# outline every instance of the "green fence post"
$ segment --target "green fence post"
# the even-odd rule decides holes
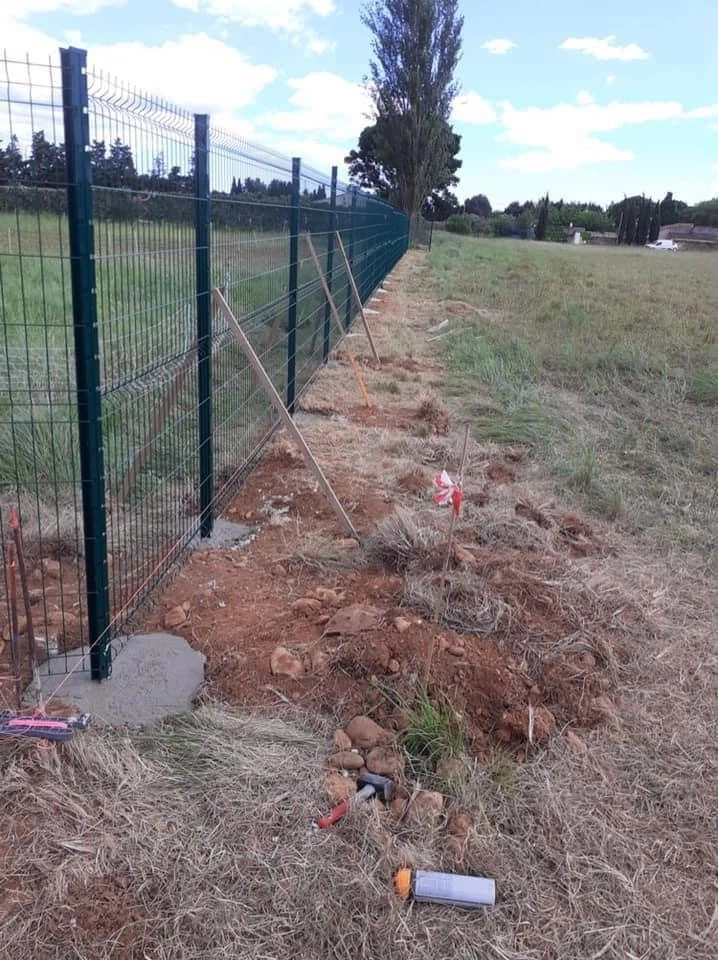
[[[301,163],[300,158],[292,158],[292,191],[290,217],[289,285],[289,293],[287,331],[287,395],[286,404],[290,414],[294,413],[296,385],[296,346],[299,255],[300,205],[300,185]]]
[[[109,604],[104,463],[102,417],[100,355],[97,316],[89,126],[86,51],[72,47],[60,50],[66,163],[70,261],[83,519],[88,627],[91,677],[98,682],[107,679],[111,671],[111,649],[109,639]]]
[[[350,224],[350,232],[349,243],[346,255],[353,273],[354,268],[355,224],[357,201],[357,188],[353,186],[352,193]],[[347,296],[345,318],[345,329],[349,329],[351,322],[353,312],[352,307],[352,289],[348,276],[347,278]]]
[[[198,403],[199,472],[200,535],[203,539],[211,536],[214,522],[213,503],[213,445],[212,422],[212,320],[211,301],[210,246],[209,115],[194,115],[195,155],[195,239],[196,261],[197,335],[197,381]]]
[[[337,166],[332,166],[331,178],[330,211],[328,222],[327,261],[327,284],[330,294],[332,291],[335,242],[335,232],[337,228],[336,217],[336,206],[338,170]],[[331,320],[331,309],[328,299],[325,308],[323,335],[323,360],[326,364],[329,355]]]

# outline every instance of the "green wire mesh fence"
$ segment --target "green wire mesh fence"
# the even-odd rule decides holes
[[[277,425],[276,415],[222,315],[213,308],[212,290],[219,288],[291,411],[340,338],[309,246],[311,242],[346,329],[356,310],[340,245],[344,247],[362,300],[366,300],[403,254],[409,241],[409,219],[391,206],[338,182],[336,167],[329,176],[214,127],[208,117],[195,115],[87,69],[84,50],[61,50],[60,64],[0,59],[0,313],[3,353],[0,374],[0,534],[4,617],[0,617],[5,661],[27,630],[22,609],[13,628],[11,567],[8,563],[8,510],[17,504],[23,524],[36,643],[50,673],[89,668],[97,680],[110,675],[112,650],[141,604],[196,538],[210,535],[214,519]],[[12,673],[7,661],[0,674]]]

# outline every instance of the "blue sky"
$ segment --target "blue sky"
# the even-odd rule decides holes
[[[477,0],[463,0],[463,57],[456,75],[462,92],[454,107],[453,125],[462,136],[460,199],[481,192],[498,208],[548,192],[555,198],[606,203],[633,192],[661,196],[668,190],[690,203],[718,195],[718,4],[713,0],[602,0],[598,3],[562,0],[515,0],[491,6]],[[258,143],[304,159],[321,170],[340,165],[366,123],[371,106],[362,85],[370,55],[370,38],[359,19],[360,3],[347,0],[22,0],[12,12],[6,2],[0,15],[0,43],[11,53],[42,57],[69,43],[87,48],[91,64],[197,112],[210,111],[214,121]],[[0,139],[7,139],[0,118]]]

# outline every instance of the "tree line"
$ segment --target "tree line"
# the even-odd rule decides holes
[[[448,229],[458,233],[505,237],[510,236],[533,239],[564,241],[571,226],[587,233],[600,233],[614,235],[615,243],[629,245],[643,245],[658,238],[661,227],[677,223],[689,223],[701,226],[718,226],[718,199],[704,202],[691,206],[675,198],[669,191],[660,202],[644,195],[627,197],[604,208],[594,202],[566,202],[562,199],[553,202],[547,194],[538,201],[512,202],[501,210],[494,210],[487,196],[480,194],[467,198],[462,205],[456,205],[446,221]]]
[[[151,220],[192,223],[194,216],[194,158],[190,157],[186,174],[177,164],[167,168],[162,152],[155,156],[147,173],[138,171],[131,146],[117,138],[108,145],[104,140],[93,140],[89,152],[94,192],[93,204],[95,217],[120,221]],[[28,155],[24,155],[16,135],[3,147],[0,142],[0,211],[16,211],[62,214],[66,213],[66,155],[64,145],[48,141],[44,129],[33,132]],[[263,230],[287,229],[288,209],[292,194],[292,181],[275,178],[266,182],[258,177],[234,177],[228,191],[212,190],[212,219],[216,226]],[[305,187],[299,200],[303,208],[303,228],[322,231],[328,227],[327,192],[323,183],[310,190]]]

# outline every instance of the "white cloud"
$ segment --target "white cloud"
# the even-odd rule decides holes
[[[630,161],[635,157],[631,150],[624,150],[594,138],[586,137],[572,140],[568,139],[562,143],[552,144],[544,150],[531,150],[515,156],[504,158],[500,163],[500,167],[527,173],[544,173],[556,170],[569,170],[591,165]]]
[[[292,42],[294,46],[301,48],[308,54],[320,55],[326,52],[334,50],[336,43],[320,36],[317,32],[310,28],[306,28],[300,33],[292,34]]]
[[[496,122],[496,113],[491,103],[473,91],[455,98],[452,107],[452,121],[470,124],[490,124]]]
[[[322,17],[330,16],[337,9],[334,0],[171,0],[175,5],[179,7],[225,20],[233,21],[248,27],[266,27],[276,31],[301,32],[305,27],[305,16],[313,14]]]
[[[525,171],[544,172],[555,169],[565,170],[598,163],[624,162],[633,159],[634,154],[600,138],[599,134],[607,134],[628,126],[674,120],[692,120],[718,108],[712,106],[686,111],[679,101],[615,102],[604,104],[587,101],[577,104],[562,103],[548,108],[533,107],[518,109],[508,102],[499,104],[500,120],[503,130],[498,140],[530,149],[504,158],[501,162],[503,168]]]
[[[158,46],[148,46],[138,42],[119,43],[92,48],[90,65],[100,67],[111,76],[131,79],[132,85],[151,94],[158,95],[191,111],[230,115],[240,108],[252,103],[263,89],[277,78],[278,72],[271,66],[251,63],[242,53],[220,41],[202,33],[195,35],[186,35],[175,41],[168,41]],[[218,78],[226,78],[225,82],[218,82]]]
[[[34,14],[50,13],[59,12],[79,16],[92,15],[102,8],[110,6],[124,6],[127,0],[23,0],[22,5],[18,4],[12,11],[12,16],[18,20]]]
[[[482,48],[495,55],[505,55],[510,50],[516,47],[516,44],[509,40],[504,38],[497,38],[486,41],[482,46]]]
[[[615,74],[611,74],[606,77],[606,85],[611,86],[614,84],[617,78]]]
[[[337,74],[325,71],[317,71],[287,82],[293,92],[288,101],[293,109],[266,113],[257,119],[257,124],[274,132],[297,132],[315,140],[322,138],[340,143],[348,150],[356,141],[360,130],[371,123],[374,115],[373,102],[364,86],[347,80]]]
[[[615,60],[624,61],[644,60],[649,58],[649,54],[638,45],[632,42],[624,46],[616,44],[616,38],[613,34],[604,38],[590,37],[570,37],[563,41],[559,49],[570,51],[576,51],[603,61]]]
[[[331,167],[335,165],[339,167],[339,180],[345,179],[346,175],[343,162],[346,155],[353,144],[346,146],[328,143],[309,137],[295,137],[291,138],[282,138],[272,143],[272,148],[289,157],[300,156],[304,167],[308,165],[329,176]]]
[[[648,101],[644,102],[614,102],[607,104],[594,103],[581,105],[563,103],[552,107],[545,108],[531,107],[519,110],[507,102],[501,104],[501,121],[506,131],[500,138],[512,143],[528,146],[545,146],[557,140],[575,139],[593,134],[615,131],[625,126],[687,117],[683,107],[679,101]]]
[[[686,112],[684,116],[688,119],[711,119],[718,116],[718,104],[714,104],[694,109]]]
[[[595,101],[593,96],[587,90],[582,90],[577,94],[576,101],[579,105],[585,106],[593,104]]]

